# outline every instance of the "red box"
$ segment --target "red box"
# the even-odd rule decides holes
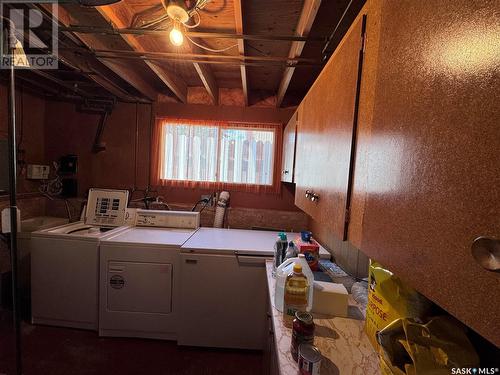
[[[319,262],[319,244],[313,239],[311,239],[311,242],[304,242],[299,236],[293,241],[298,250],[299,254],[304,254],[309,266],[312,271],[317,271]]]

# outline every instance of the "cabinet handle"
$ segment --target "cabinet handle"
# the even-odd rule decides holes
[[[318,194],[313,193],[310,199],[313,202],[317,202],[319,199],[320,198]]]
[[[193,259],[187,259],[186,258],[185,263],[190,264],[197,264],[197,260]]]
[[[488,271],[500,272],[500,240],[498,240],[482,236],[475,239],[473,242],[471,247],[472,255],[478,264]]]
[[[305,195],[306,198],[313,202],[315,202],[319,200],[320,196],[312,191],[308,190],[306,190]]]
[[[287,170],[283,170],[282,172],[283,174],[287,174],[290,172]]]

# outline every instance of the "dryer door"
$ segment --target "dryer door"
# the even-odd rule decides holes
[[[108,263],[107,282],[107,310],[112,311],[150,313],[162,313],[167,314],[172,312],[172,264],[166,263],[119,262],[114,261]]]

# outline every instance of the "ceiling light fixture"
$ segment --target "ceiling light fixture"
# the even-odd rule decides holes
[[[168,15],[171,19],[179,22],[184,24],[188,21],[190,17],[188,8],[184,0],[163,0],[162,2],[165,8]]]
[[[174,25],[170,32],[169,36],[171,43],[175,46],[181,46],[183,43],[184,38],[181,29],[180,31],[179,22],[177,21],[173,23],[175,24]]]
[[[181,24],[185,24],[189,21],[190,17],[189,11],[187,6],[185,0],[162,0],[162,3],[169,17],[169,18],[173,20],[173,26],[171,30],[169,35],[171,43],[175,46],[181,46],[183,43],[184,37],[181,30]]]

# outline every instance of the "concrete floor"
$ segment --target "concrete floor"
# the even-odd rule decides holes
[[[98,375],[105,374],[134,375],[165,375],[254,375],[263,373],[263,356],[261,352],[249,351],[209,349],[186,347],[178,347],[175,342],[154,340],[110,338],[99,338],[95,332],[54,327],[38,326],[22,323],[23,375]],[[0,311],[0,375],[14,373],[14,348],[12,322],[10,311]]]

